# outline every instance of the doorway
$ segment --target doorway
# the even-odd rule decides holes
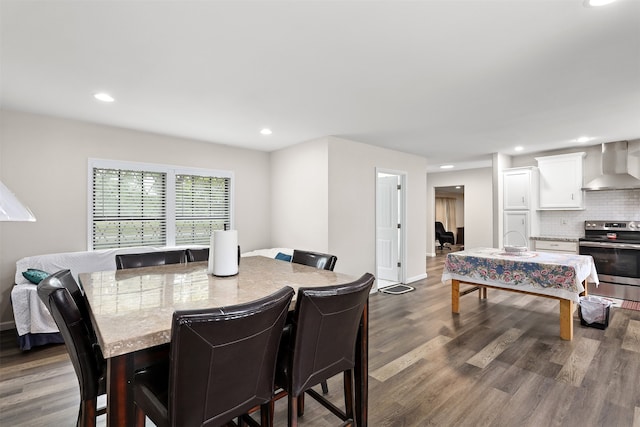
[[[405,282],[405,221],[405,193],[406,173],[402,172],[380,169],[376,169],[376,276],[378,289]]]
[[[442,223],[446,231],[453,233],[453,242],[440,242],[436,241],[436,253],[446,252],[453,249],[464,249],[464,220],[465,216],[464,207],[464,185],[453,185],[455,186],[435,187],[434,213],[435,221]]]

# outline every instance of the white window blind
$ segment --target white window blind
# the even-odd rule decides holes
[[[178,174],[175,179],[176,199],[175,205],[176,244],[180,245],[193,244],[209,244],[211,235],[213,230],[224,230],[226,225],[230,228],[231,215],[230,208],[230,178]]]
[[[166,173],[112,169],[93,168],[93,249],[140,246],[164,246],[166,241]]]
[[[210,170],[181,168],[160,165],[90,159],[89,170],[90,211],[89,216],[89,245],[91,249],[100,249],[139,246],[171,246],[197,244],[209,244],[212,231],[232,228],[232,172]]]

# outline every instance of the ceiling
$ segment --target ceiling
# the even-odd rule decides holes
[[[601,8],[584,7],[583,0],[357,1],[44,1],[0,0],[0,107],[267,151],[330,135],[428,157],[431,171],[443,163],[453,163],[459,168],[487,165],[492,153],[514,154],[513,147],[520,144],[526,153],[576,146],[578,136],[592,137],[588,144],[640,138],[640,0],[622,0]],[[110,92],[117,102],[102,104],[91,96],[98,91]],[[258,132],[267,126],[274,134],[265,137]]]

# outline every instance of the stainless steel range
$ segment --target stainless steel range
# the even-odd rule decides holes
[[[584,255],[591,255],[594,260],[600,281],[600,285],[596,288],[593,284],[589,283],[588,291],[592,294],[636,301],[640,301],[640,221],[585,221],[585,236],[579,240],[579,254]]]

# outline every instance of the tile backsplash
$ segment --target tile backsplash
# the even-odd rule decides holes
[[[630,190],[590,191],[585,192],[585,210],[575,211],[538,211],[540,224],[540,236],[551,237],[582,237],[584,233],[584,220],[629,220],[640,221],[640,189]]]

